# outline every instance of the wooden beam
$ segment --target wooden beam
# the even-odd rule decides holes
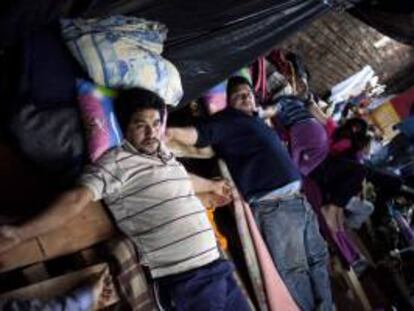
[[[82,213],[70,221],[63,227],[28,241],[16,247],[5,253],[0,255],[0,272],[8,271],[42,261],[73,253],[82,250],[107,239],[114,235],[116,231],[104,207],[98,202],[94,202],[87,206]]]
[[[37,299],[46,300],[54,298],[58,296],[64,295],[75,288],[93,281],[97,282],[100,277],[109,269],[106,263],[101,263],[84,269],[53,278],[8,292],[0,295],[0,299]],[[110,289],[111,295],[98,307],[105,308],[119,301],[119,298],[111,280],[110,284],[105,285],[105,289]]]

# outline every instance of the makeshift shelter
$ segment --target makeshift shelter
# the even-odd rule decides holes
[[[7,89],[0,90],[4,105],[2,109],[14,114],[24,111],[22,118],[13,128],[20,129],[23,136],[19,134],[21,147],[30,158],[36,153],[37,163],[44,167],[53,167],[54,173],[61,174],[66,167],[79,169],[82,165],[84,151],[75,109],[67,99],[75,99],[73,87],[69,87],[63,90],[55,87],[60,85],[51,84],[35,72],[50,76],[64,68],[73,76],[79,71],[67,55],[52,62],[56,49],[65,54],[55,39],[56,34],[52,29],[60,17],[98,17],[113,14],[133,15],[163,22],[169,29],[169,34],[164,55],[176,65],[181,75],[185,94],[179,108],[200,95],[206,90],[224,79],[234,72],[268,51],[289,34],[305,26],[311,21],[334,9],[347,9],[352,5],[351,1],[319,1],[315,0],[303,1],[210,1],[206,2],[170,1],[143,1],[139,3],[121,0],[116,1],[45,1],[13,1],[1,4],[0,23],[0,47],[6,56],[3,66],[7,69],[1,73]],[[404,41],[412,43],[409,31],[390,30],[380,23],[379,29]],[[368,4],[355,13],[371,15],[372,9]],[[46,132],[41,132],[41,137],[36,141],[36,134],[47,123],[48,127]],[[57,127],[67,134],[61,136],[57,134]],[[401,13],[400,18],[409,18],[409,14]],[[38,150],[46,150],[46,155],[39,154]],[[51,71],[43,72],[46,64]],[[74,78],[67,84],[74,86]],[[33,144],[26,149],[28,140]],[[2,116],[7,120],[9,113]],[[386,13],[396,17],[395,13]],[[55,118],[58,113],[62,118]],[[73,145],[67,146],[68,140]],[[77,170],[70,177],[76,176]],[[32,122],[28,124],[28,117]],[[50,54],[44,54],[49,50]],[[30,105],[29,109],[23,110]]]

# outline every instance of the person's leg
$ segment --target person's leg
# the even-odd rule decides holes
[[[305,235],[306,210],[301,198],[277,202],[271,201],[256,203],[253,208],[257,222],[277,269],[280,274],[293,298],[302,310],[308,311],[315,310],[312,286],[310,278],[304,239]]]
[[[233,267],[228,261],[222,260],[218,260],[208,265],[185,273],[159,279],[158,281],[162,292],[167,292],[173,306],[173,310],[180,311],[196,310],[199,311],[246,311],[250,310],[247,301],[234,279],[233,275]]]
[[[328,263],[328,252],[325,240],[321,236],[316,215],[309,204],[305,199],[304,201],[307,210],[306,217],[305,243],[309,268],[315,301],[318,310],[332,310],[332,297],[329,276],[327,267]]]

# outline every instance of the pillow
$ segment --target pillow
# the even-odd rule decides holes
[[[208,91],[202,96],[202,101],[206,107],[207,111],[211,115],[220,111],[226,108],[227,104],[226,87],[227,89],[227,80],[226,80],[212,88]],[[243,68],[232,76],[241,76],[247,79],[250,83],[252,82],[250,72],[248,68]]]
[[[114,113],[113,104],[113,100],[115,95],[114,91],[94,84],[85,80],[78,80],[77,83],[79,105],[86,133],[87,144],[89,157],[92,162],[96,161],[105,151],[121,144],[123,139],[122,132]]]
[[[180,76],[174,65],[160,55],[163,48],[163,43],[166,38],[167,28],[162,24],[134,17],[115,16],[102,19],[65,19],[61,21],[63,37],[69,49],[94,82],[107,87],[122,88],[140,87],[154,92],[164,99],[167,104],[175,106],[181,100],[183,93]]]
[[[26,66],[22,78],[26,77],[28,82],[28,92],[35,105],[42,106],[53,106],[55,107],[70,104],[76,102],[76,78],[87,76],[81,69],[78,63],[70,53],[61,39],[59,31],[53,27],[47,27],[32,32],[25,41]]]

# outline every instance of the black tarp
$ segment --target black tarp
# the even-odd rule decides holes
[[[73,138],[79,136],[80,120],[75,120],[76,112],[74,84],[76,72],[76,64],[60,41],[57,22],[60,17],[83,17],[88,18],[119,14],[136,16],[159,21],[167,25],[169,32],[164,55],[176,65],[181,75],[185,94],[182,105],[197,97],[203,92],[243,66],[248,64],[267,52],[284,38],[330,10],[348,2],[344,0],[211,0],[207,1],[171,0],[15,0],[8,2],[0,1],[0,50],[4,47],[6,56],[0,62],[2,69],[10,69],[0,71],[0,94],[2,101],[0,108],[12,111],[10,119],[7,113],[1,113],[1,117],[7,121],[11,135],[27,157],[39,166],[59,176],[74,176],[79,172],[74,169],[83,165],[84,146],[81,141]],[[46,119],[50,130],[44,131]],[[2,90],[2,80],[7,88]],[[69,109],[62,115],[63,109]],[[12,48],[14,53],[8,53]]]
[[[385,35],[406,44],[414,45],[414,1],[410,0],[379,0],[375,1],[365,1],[357,5],[350,11],[353,15]]]
[[[414,1],[400,0],[282,0],[277,1],[251,0],[212,0],[206,1],[168,0],[30,0],[9,0],[0,2],[0,50],[17,42],[26,33],[40,26],[47,25],[61,17],[97,17],[116,14],[134,15],[160,21],[166,24],[170,30],[167,42],[165,55],[176,64],[182,76],[185,93],[184,103],[197,97],[203,91],[224,79],[233,72],[266,52],[280,41],[288,34],[305,26],[309,22],[328,11],[331,7],[346,6],[360,2],[351,12],[357,17],[390,37],[409,44],[414,44]]]
[[[164,55],[177,66],[181,74],[185,95],[182,104],[197,97],[205,90],[224,79],[233,72],[270,50],[288,34],[303,27],[316,18],[325,13],[331,8],[348,1],[293,0],[265,1],[261,0],[211,0],[207,1],[169,0],[149,0],[143,1],[121,0],[85,0],[81,1],[45,0],[17,0],[0,4],[0,48],[15,43],[24,34],[38,27],[51,23],[61,17],[95,17],[118,14],[132,15],[160,21],[168,26],[169,34]]]

